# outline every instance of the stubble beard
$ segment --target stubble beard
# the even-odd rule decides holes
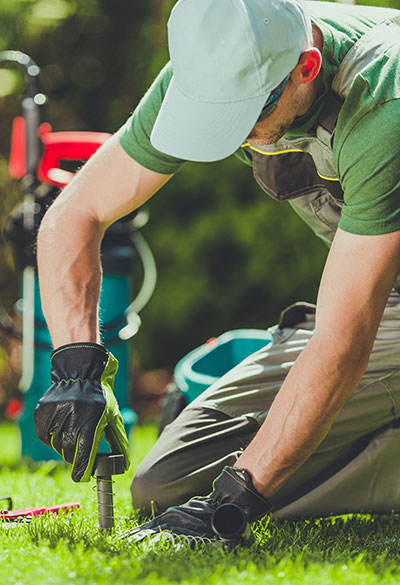
[[[251,145],[253,139],[255,143],[267,145],[273,144],[283,137],[291,127],[297,115],[299,108],[300,103],[299,99],[296,95],[288,108],[289,110],[286,119],[273,128],[267,133],[263,134],[261,130],[260,134],[256,132],[254,136],[248,136],[248,141]]]
[[[291,127],[295,117],[294,115],[292,119],[281,124],[275,129],[267,136],[261,135],[259,139],[263,141],[263,144],[268,145],[273,144],[282,138]]]

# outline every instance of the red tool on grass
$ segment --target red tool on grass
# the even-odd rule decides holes
[[[67,503],[58,505],[42,507],[34,507],[22,509],[13,509],[12,497],[1,497],[0,501],[7,501],[7,508],[0,510],[0,521],[16,522],[23,519],[25,522],[30,520],[34,516],[36,516],[50,513],[57,514],[61,511],[69,512],[81,507],[79,503]]]

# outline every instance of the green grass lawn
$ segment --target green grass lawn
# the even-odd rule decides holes
[[[70,478],[70,471],[65,465],[49,462],[39,465],[20,461],[17,429],[12,424],[0,424],[0,496],[12,495],[15,508],[80,501],[81,509],[70,515],[36,518],[29,524],[13,526],[3,523],[0,528],[0,585],[119,584],[162,584],[178,583],[186,585],[242,584],[259,585],[274,583],[291,584],[392,584],[400,582],[400,522],[397,516],[384,517],[352,516],[304,522],[260,522],[254,527],[255,545],[230,552],[218,549],[175,550],[161,545],[133,545],[98,532],[94,483],[82,485],[74,484]],[[122,476],[115,476],[115,504],[116,532],[121,532],[137,520],[131,508],[129,487],[131,476],[130,472]],[[156,436],[155,426],[136,427],[131,438],[135,467],[154,441]]]

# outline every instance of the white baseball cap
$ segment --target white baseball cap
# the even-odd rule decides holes
[[[173,75],[151,134],[151,143],[158,150],[182,159],[204,162],[225,158],[237,150],[251,131],[269,95],[297,64],[302,51],[306,48],[311,38],[311,22],[304,0],[179,0],[172,10],[168,24],[168,39]]]

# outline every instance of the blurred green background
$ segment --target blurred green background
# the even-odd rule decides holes
[[[133,342],[135,361],[142,371],[163,368],[170,370],[180,357],[209,338],[230,329],[245,327],[264,328],[276,322],[282,309],[296,300],[314,301],[320,276],[327,250],[286,204],[269,200],[252,178],[250,168],[232,158],[213,164],[189,164],[147,205],[151,217],[143,232],[154,253],[158,269],[158,281],[156,291],[151,301],[141,314],[143,325]],[[166,22],[174,0],[0,0],[0,50],[16,49],[27,53],[40,65],[42,89],[49,98],[45,116],[55,130],[91,130],[113,132],[121,126],[168,57],[166,39]],[[22,197],[22,190],[9,177],[7,168],[12,117],[20,113],[20,97],[24,84],[22,76],[9,69],[0,69],[0,218],[2,222]],[[19,294],[19,283],[8,244],[0,237],[0,299],[11,313]],[[18,379],[18,350],[3,334],[0,338],[0,406]],[[387,0],[368,3],[400,8],[400,0]],[[141,283],[137,274],[136,287]]]

